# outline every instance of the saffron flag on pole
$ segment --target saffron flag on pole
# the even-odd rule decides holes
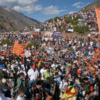
[[[16,53],[17,51],[17,44],[18,44],[16,40],[15,39],[14,48],[13,46],[13,51],[11,52]]]
[[[100,8],[95,8],[95,10],[97,18],[98,25],[99,31],[100,33]]]
[[[25,51],[24,53],[25,46],[23,46],[17,43],[16,39],[15,41],[13,50],[13,54],[14,53],[19,56],[19,55],[23,57],[25,56]]]

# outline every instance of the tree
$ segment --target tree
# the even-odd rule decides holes
[[[53,20],[52,18],[48,20],[49,23],[54,21]]]
[[[69,17],[65,19],[65,22],[68,23],[72,23],[72,19],[73,18]]]
[[[80,16],[78,16],[72,20],[72,18],[70,17],[66,18],[65,21],[67,23],[72,23],[73,25],[77,25],[79,21],[78,20],[78,19],[82,19],[82,17]]]
[[[74,30],[79,33],[81,34],[85,34],[84,33],[89,31],[89,27],[87,26],[79,27],[81,26],[76,26]]]
[[[27,45],[26,48],[28,51],[28,48],[31,48],[32,44],[31,43]]]
[[[1,42],[1,44],[2,46],[6,44],[9,45],[9,39],[5,39],[7,40],[3,39]]]
[[[78,17],[74,18],[74,20],[82,19],[82,16],[76,16]]]
[[[29,47],[30,49],[31,47],[34,46],[37,48],[38,46],[38,42],[33,42],[29,44],[26,46],[27,51]]]
[[[60,19],[60,17],[55,17],[54,20],[55,21],[57,22],[57,19]]]

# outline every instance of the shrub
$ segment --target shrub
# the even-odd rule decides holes
[[[87,26],[79,27],[81,26],[76,26],[74,30],[79,33],[84,34],[84,33],[89,31],[89,27]]]
[[[54,21],[58,21],[56,20],[61,18],[60,17],[56,17],[55,16]]]
[[[6,44],[9,45],[9,39],[5,39],[7,40],[3,39],[1,42],[1,44],[2,46]]]
[[[31,43],[27,45],[26,48],[28,51],[28,48],[31,48],[32,44]]]
[[[72,19],[73,18],[69,17],[65,19],[65,22],[68,23],[72,23]]]
[[[32,46],[33,44],[37,49],[38,46],[38,42],[32,42]]]
[[[67,23],[72,23],[73,25],[77,25],[79,21],[78,20],[78,19],[82,19],[82,17],[80,16],[78,16],[72,20],[72,18],[70,17],[66,18],[65,21]]]
[[[33,42],[29,44],[26,46],[27,51],[29,47],[30,49],[31,47],[34,46],[37,48],[38,46],[38,42]]]
[[[54,21],[53,20],[52,18],[48,20],[49,23]]]

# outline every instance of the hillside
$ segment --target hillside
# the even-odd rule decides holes
[[[6,7],[2,8],[4,7],[0,7],[0,31],[5,31],[3,30],[8,31],[12,31],[21,30],[25,28],[26,27],[32,26],[36,24],[40,24],[40,22],[34,19],[29,18],[18,12],[9,8]]]
[[[90,4],[89,4],[82,9],[83,10],[87,11],[88,10],[94,10],[96,8],[94,7],[100,8],[100,0],[95,0],[95,2],[94,2]]]

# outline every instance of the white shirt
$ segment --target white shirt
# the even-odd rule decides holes
[[[25,69],[24,64],[22,64],[21,67],[24,71]]]
[[[60,88],[61,88],[65,89],[66,87],[67,85],[68,87],[68,83],[63,81],[63,79],[60,83],[59,89]],[[60,90],[64,92],[66,91],[64,90]]]
[[[14,69],[14,65],[12,63],[11,68],[13,71]]]
[[[93,42],[91,40],[90,45],[93,46]]]
[[[69,41],[69,44],[71,44],[71,41]]]
[[[26,75],[26,72],[24,71],[19,71],[18,70],[17,75],[21,73],[25,73],[23,74]]]
[[[38,70],[36,70],[34,74],[35,74],[35,80],[37,78],[39,74]]]
[[[18,96],[16,100],[25,100],[25,98],[24,97],[20,97]]]
[[[51,65],[52,69],[53,67],[57,67],[57,65],[53,64]]]
[[[37,79],[35,77],[35,73],[33,69],[32,68],[28,70],[28,75],[31,81],[32,80],[35,79],[33,80]]]
[[[44,80],[43,75],[45,71],[46,73],[46,68],[45,70],[43,69],[40,70],[41,76],[41,80]]]

